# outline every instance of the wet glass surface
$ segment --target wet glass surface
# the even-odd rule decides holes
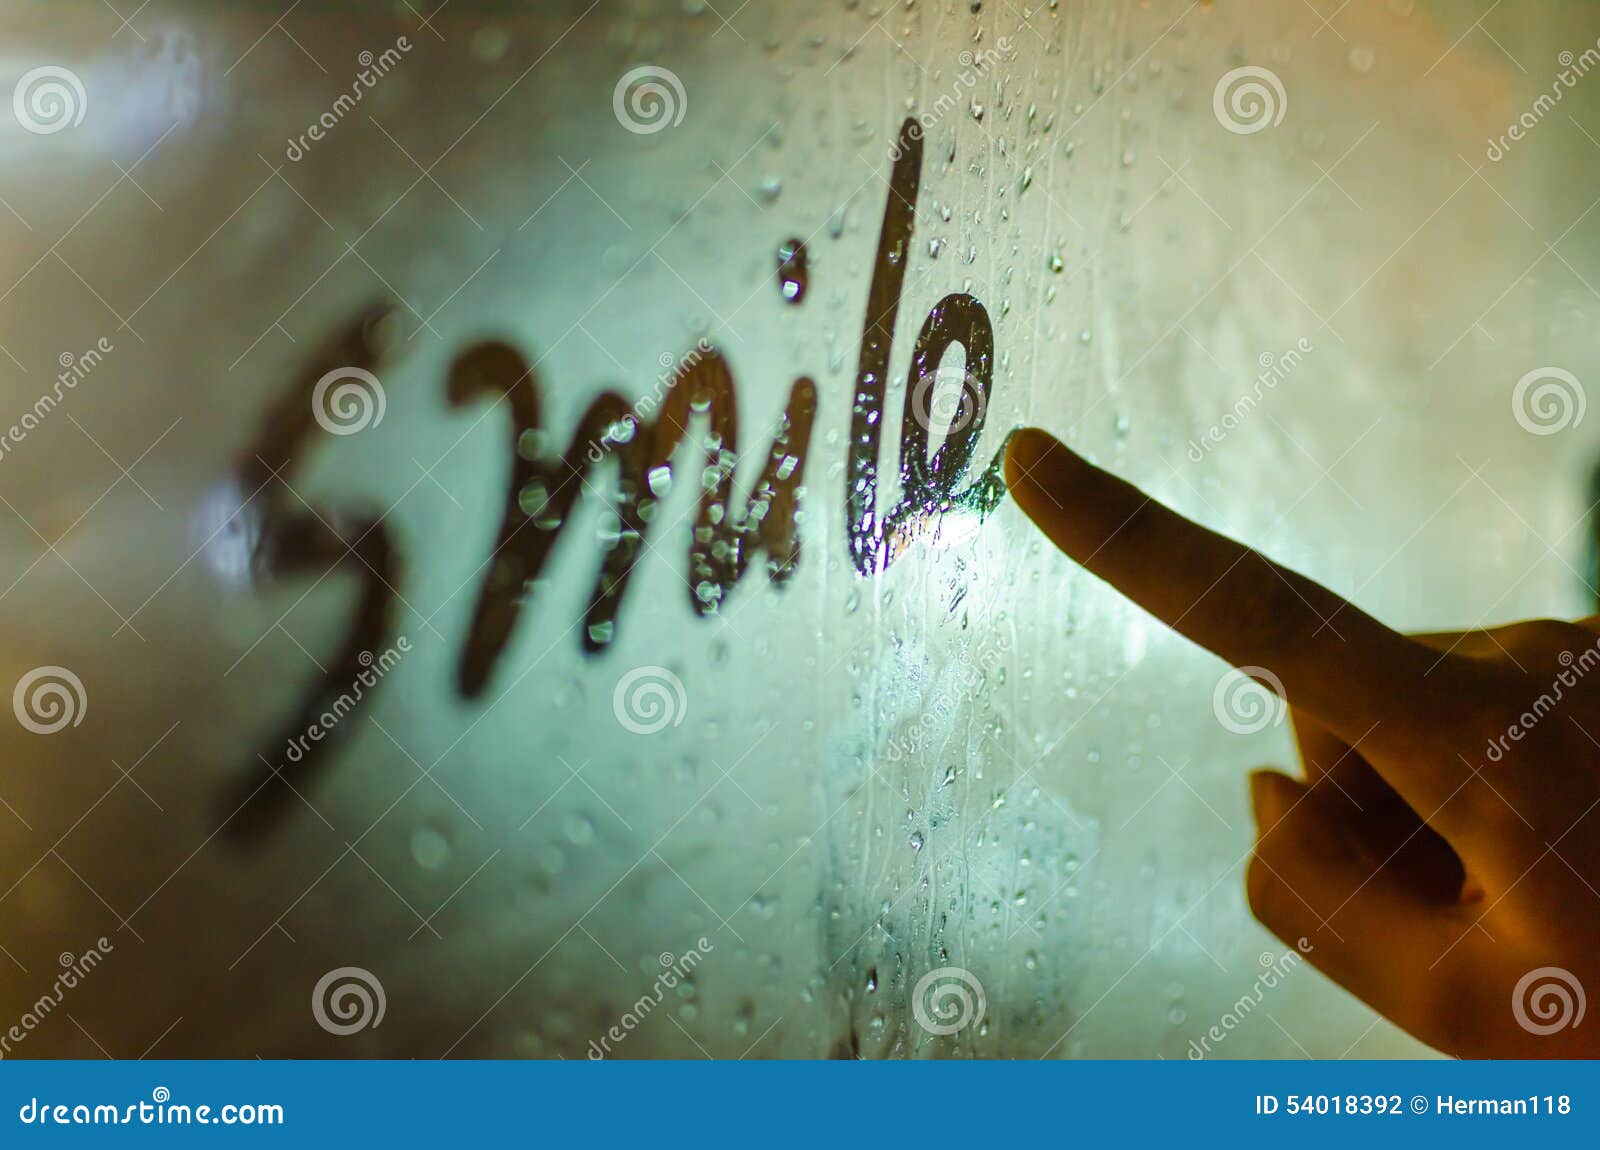
[[[1056,555],[1003,497],[992,464],[1012,428],[1035,423],[1205,524],[1250,542],[1404,629],[1589,611],[1595,424],[1580,417],[1593,322],[1600,80],[1533,114],[1552,77],[1600,35],[1584,7],[1479,14],[1403,0],[1357,1],[1323,18],[1304,5],[860,3],[452,3],[449,7],[157,4],[120,18],[102,4],[5,5],[0,184],[0,609],[16,722],[0,724],[0,1023],[23,1014],[104,937],[107,951],[15,1054],[426,1056],[1006,1056],[1179,1058],[1231,1014],[1219,1058],[1425,1054],[1255,925],[1241,883],[1252,834],[1244,772],[1293,758],[1287,725],[1267,699],[1227,700],[1225,668]]]

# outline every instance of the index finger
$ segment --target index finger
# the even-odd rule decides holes
[[[1347,742],[1415,751],[1420,736],[1444,718],[1453,663],[1405,638],[1319,584],[1241,544],[1182,517],[1133,486],[1088,463],[1043,431],[1028,429],[1015,433],[1007,449],[1006,478],[1013,498],[1062,551],[1175,630],[1238,667],[1272,685],[1272,676],[1283,684],[1280,693],[1316,717]]]

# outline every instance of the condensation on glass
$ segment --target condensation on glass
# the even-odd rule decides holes
[[[1564,49],[1594,42],[1580,10],[1507,15],[1487,36],[1461,14],[1399,0],[1351,3],[1324,24],[1298,5],[872,3],[492,5],[456,3],[424,23],[408,8],[166,5],[120,20],[92,2],[7,11],[5,82],[50,65],[80,81],[0,119],[1,425],[32,416],[0,456],[5,687],[51,668],[72,721],[0,724],[0,1026],[54,999],[14,1055],[1186,1056],[1217,1026],[1216,1057],[1414,1054],[1418,1049],[1255,925],[1244,902],[1248,768],[1292,757],[1285,724],[1238,734],[1213,712],[1222,667],[1050,552],[997,490],[991,464],[1011,427],[1039,423],[1185,512],[1314,575],[1399,627],[1430,628],[1582,611],[1592,423],[1532,436],[1512,416],[1517,379],[1548,365],[1583,374],[1595,305],[1585,173],[1587,90],[1498,157],[1486,155]],[[1234,69],[1268,70],[1265,121],[1217,89]],[[58,992],[58,976],[105,938],[104,959]]]

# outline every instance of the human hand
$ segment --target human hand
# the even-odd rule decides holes
[[[1250,777],[1258,836],[1246,878],[1251,911],[1281,940],[1311,942],[1307,958],[1328,976],[1417,1038],[1458,1057],[1600,1057],[1600,1022],[1584,1026],[1585,988],[1600,985],[1600,674],[1600,620],[1539,620],[1459,633],[1400,635],[1320,585],[1182,517],[1038,431],[1015,434],[1006,455],[1006,483],[1020,507],[1062,551],[1174,629],[1278,692],[1288,702],[1305,778],[1262,769]]]

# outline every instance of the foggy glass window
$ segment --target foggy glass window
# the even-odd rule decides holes
[[[1245,771],[1294,758],[1281,706],[1053,551],[1009,501],[994,468],[1009,430],[1037,424],[1184,513],[1307,573],[1399,628],[1424,629],[1585,611],[1593,419],[1530,435],[1512,408],[1515,383],[1541,365],[1582,375],[1595,306],[1589,185],[1598,84],[1507,140],[1562,50],[1595,41],[1580,6],[1490,14],[1407,0],[1350,3],[1322,22],[1301,4],[718,4],[642,0],[452,5],[428,18],[406,6],[158,4],[120,21],[98,3],[7,6],[0,173],[0,608],[16,722],[0,723],[0,1004],[15,1018],[73,969],[60,1012],[31,1031],[17,1055],[684,1057],[1375,1057],[1426,1053],[1254,922],[1242,886],[1253,834]]]

